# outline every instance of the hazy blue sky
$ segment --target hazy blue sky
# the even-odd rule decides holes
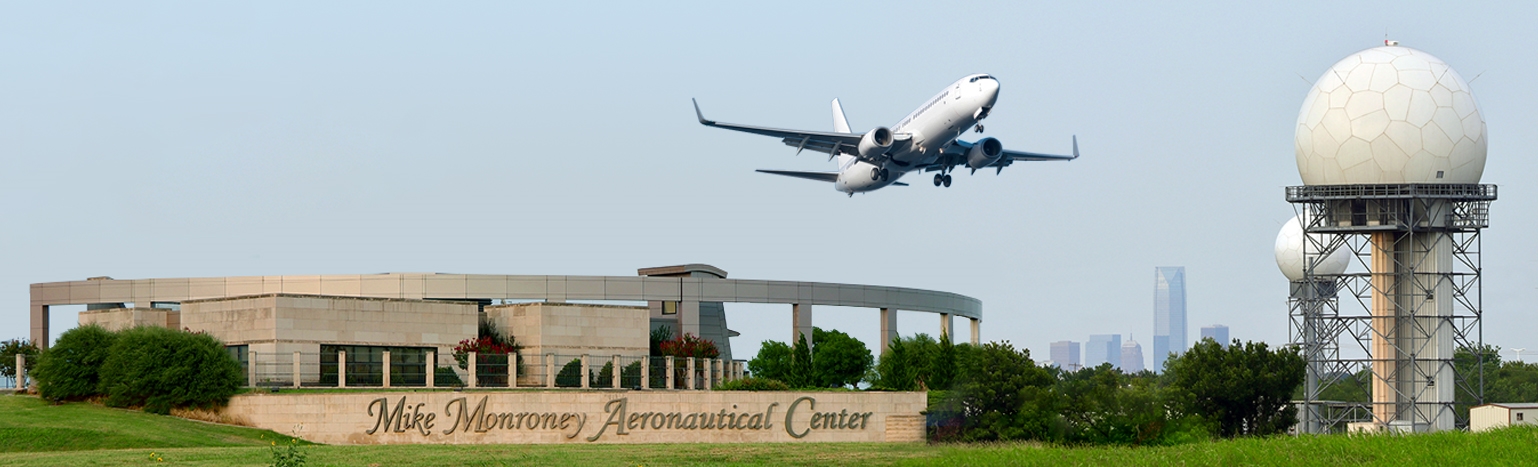
[[[1535,191],[1538,103],[1533,28],[1538,2],[1333,2],[1146,2],[861,3],[793,2],[458,4],[263,2],[255,4],[6,2],[0,5],[0,299],[0,338],[27,336],[27,284],[105,275],[124,278],[418,271],[513,274],[631,275],[639,268],[697,261],[717,265],[735,277],[880,284],[955,291],[984,301],[983,339],[1009,340],[1045,360],[1049,341],[1128,332],[1150,353],[1154,267],[1186,266],[1191,336],[1204,324],[1229,324],[1233,338],[1286,342],[1286,284],[1270,253],[1277,230],[1293,214],[1281,188],[1300,183],[1293,157],[1293,127],[1309,84],[1336,60],[1389,37],[1439,56],[1472,81],[1491,136],[1484,182],[1501,185],[1484,240],[1486,341],[1506,348],[1536,348],[1534,304],[1538,299],[1538,195]],[[986,133],[1021,151],[1064,152],[1077,133],[1084,158],[1070,163],[1019,163],[998,175],[959,176],[949,190],[926,183],[848,198],[823,184],[754,173],[752,169],[831,170],[830,163],[767,138],[700,127],[693,119],[691,97],[715,120],[829,130],[828,100],[840,97],[856,131],[894,123],[950,81],[980,71],[998,76],[1003,88]],[[789,307],[731,305],[728,316],[738,355],[752,355],[759,341],[790,336]],[[814,324],[844,330],[874,345],[877,311],[820,307]],[[901,332],[936,332],[934,314],[905,313]],[[54,312],[55,331],[74,325],[74,309]]]

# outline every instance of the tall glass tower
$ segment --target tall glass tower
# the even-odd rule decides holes
[[[1166,359],[1171,353],[1178,355],[1186,352],[1188,343],[1187,335],[1186,304],[1184,267],[1157,267],[1155,279],[1154,310],[1153,363],[1155,371],[1162,371]]]

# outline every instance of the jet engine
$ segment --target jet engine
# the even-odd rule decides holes
[[[989,166],[999,160],[1003,152],[1002,143],[993,137],[989,137],[980,140],[974,143],[967,153],[967,165],[974,170]]]
[[[858,146],[858,151],[860,155],[868,158],[873,158],[885,153],[892,145],[894,140],[893,133],[889,128],[883,127],[877,127],[866,133],[861,139]]]

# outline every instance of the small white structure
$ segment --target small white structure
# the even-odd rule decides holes
[[[1538,403],[1491,403],[1470,408],[1470,431],[1478,432],[1518,425],[1538,425]]]

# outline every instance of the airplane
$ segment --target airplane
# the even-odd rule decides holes
[[[757,170],[758,172],[834,183],[835,190],[850,195],[872,191],[888,186],[908,186],[898,180],[909,172],[934,172],[933,185],[949,187],[953,181],[950,172],[961,166],[969,167],[974,175],[978,169],[995,168],[996,175],[1015,161],[1057,161],[1072,160],[1080,157],[1075,135],[1072,155],[1057,155],[1005,150],[999,140],[989,136],[970,143],[958,139],[968,128],[980,133],[985,129],[980,122],[988,116],[997,99],[999,84],[995,78],[986,74],[974,74],[963,78],[950,85],[892,127],[877,127],[862,134],[852,133],[838,98],[831,101],[834,132],[792,130],[719,122],[704,118],[696,99],[694,105],[698,120],[702,125],[780,138],[785,145],[797,147],[797,155],[805,150],[827,153],[830,160],[837,158],[837,172],[809,172],[774,170]]]

